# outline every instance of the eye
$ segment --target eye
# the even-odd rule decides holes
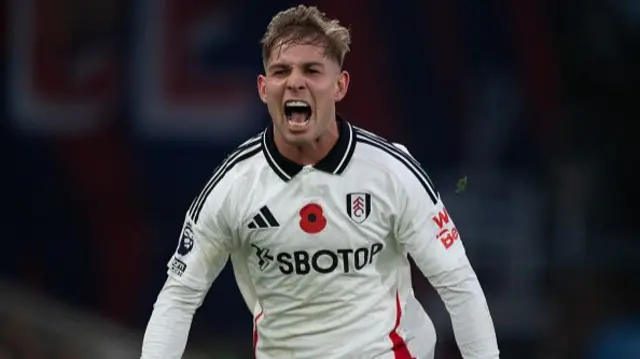
[[[269,73],[272,76],[285,76],[289,71],[289,69],[285,67],[278,66],[271,69]]]
[[[311,74],[317,74],[321,72],[316,69],[308,69],[307,72]]]

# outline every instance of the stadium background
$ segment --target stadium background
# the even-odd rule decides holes
[[[635,134],[629,124],[640,119],[637,88],[640,81],[640,10],[639,1],[571,0],[419,0],[322,0],[314,3],[352,28],[354,43],[346,64],[353,80],[349,96],[338,108],[350,121],[408,146],[432,176],[457,223],[490,302],[504,358],[637,358],[640,339],[637,226],[632,219]],[[142,0],[10,0],[3,5],[6,30],[3,45],[3,108],[6,114],[2,126],[4,220],[0,269],[0,358],[137,358],[143,330],[165,275],[165,264],[174,250],[185,209],[221,158],[244,138],[261,130],[270,122],[255,93],[255,76],[261,69],[259,39],[272,14],[292,3],[284,1]],[[251,320],[229,271],[223,271],[196,316],[188,349],[194,358],[251,358]],[[445,309],[425,280],[416,275],[416,292],[437,324],[440,359],[458,358]],[[466,190],[460,191],[459,180],[466,178]]]

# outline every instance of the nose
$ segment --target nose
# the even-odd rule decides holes
[[[294,72],[291,72],[287,80],[287,89],[291,91],[296,91],[303,90],[306,86],[304,76],[297,71],[292,71]]]

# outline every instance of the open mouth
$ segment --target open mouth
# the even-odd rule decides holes
[[[284,113],[287,120],[290,125],[297,126],[305,126],[309,122],[312,113],[311,106],[307,103],[303,101],[297,100],[290,100],[285,102],[284,107]]]

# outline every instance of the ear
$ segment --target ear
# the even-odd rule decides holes
[[[348,72],[346,71],[342,71],[339,75],[336,84],[336,90],[334,96],[335,101],[338,102],[342,100],[345,97],[348,90],[349,85],[350,81],[350,76]]]
[[[266,86],[266,76],[259,74],[257,80],[257,88],[260,98],[265,105],[267,101]]]

